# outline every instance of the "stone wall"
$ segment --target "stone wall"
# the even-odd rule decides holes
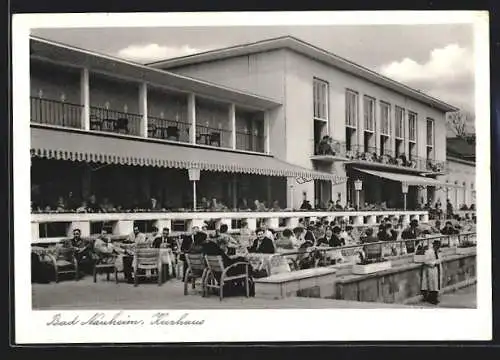
[[[422,265],[414,263],[407,263],[394,267],[394,263],[392,269],[378,273],[366,275],[346,275],[336,279],[334,299],[375,302],[394,303],[401,303],[406,300],[420,295],[421,269]],[[476,279],[476,252],[464,255],[451,255],[445,258],[442,263],[442,272],[441,277],[442,289],[453,287],[461,283],[469,283]]]

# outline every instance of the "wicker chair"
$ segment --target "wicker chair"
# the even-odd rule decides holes
[[[55,275],[55,282],[58,283],[60,274],[75,274],[75,280],[79,279],[78,263],[75,257],[75,249],[71,248],[61,247],[56,249],[55,254],[48,255],[52,261],[54,267]]]
[[[210,256],[206,255],[205,258],[207,266],[207,273],[205,277],[204,288],[204,293],[207,294],[209,288],[214,288],[219,290],[219,295],[221,302],[223,298],[223,287],[225,282],[235,280],[244,279],[245,281],[246,297],[249,297],[249,263],[241,262],[237,262],[225,268],[223,262],[222,256]],[[246,270],[244,274],[229,276],[226,274],[229,272],[227,271],[239,265],[244,265]]]
[[[114,273],[115,278],[115,282],[118,283],[118,271],[115,264],[117,257],[116,255],[105,256],[101,256],[96,254],[96,257],[94,262],[93,271],[93,282],[96,283],[97,281],[97,273],[104,271],[106,272],[106,277],[108,282],[110,279],[110,273]]]
[[[138,286],[138,281],[139,277],[146,277],[146,275],[139,274],[139,270],[143,270],[150,271],[156,270],[157,274],[158,282],[158,286],[162,286],[162,269],[159,249],[153,248],[141,248],[136,248],[134,268],[134,286]]]
[[[187,252],[186,257],[187,269],[184,276],[184,295],[188,295],[188,286],[190,281],[192,285],[192,289],[195,289],[195,284],[197,279],[201,279],[202,289],[202,296],[205,296],[205,288],[204,284],[205,278],[207,274],[207,268],[205,265],[205,261],[201,253],[196,253],[192,254]]]

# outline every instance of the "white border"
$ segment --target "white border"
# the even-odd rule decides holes
[[[13,16],[13,133],[14,167],[15,299],[16,343],[85,343],[100,342],[265,341],[377,340],[490,340],[492,335],[491,292],[490,196],[489,117],[489,40],[487,12],[444,11],[422,12],[376,12],[217,13],[147,14],[26,14]],[[233,310],[189,311],[190,317],[206,320],[203,326],[150,327],[140,328],[148,331],[134,331],[130,326],[114,327],[45,327],[54,311],[31,311],[30,259],[30,229],[29,225],[30,209],[30,189],[29,74],[29,36],[31,28],[108,27],[129,27],[182,26],[318,25],[417,24],[444,24],[464,23],[473,25],[475,37],[475,104],[478,136],[477,153],[477,171],[478,265],[478,309],[459,309],[321,310]],[[126,311],[126,317],[148,319],[153,311]],[[65,317],[95,313],[86,311],[64,311]],[[172,318],[181,316],[185,311],[170,311]],[[245,324],[236,328],[235,324]]]

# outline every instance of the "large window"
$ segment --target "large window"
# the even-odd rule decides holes
[[[409,138],[410,143],[411,142],[416,142],[417,140],[417,114],[409,111],[408,116]]]
[[[391,121],[390,117],[391,105],[387,103],[381,102],[380,103],[380,114],[381,134],[385,135],[390,136],[391,132]]]
[[[427,118],[427,146],[434,146],[434,120],[430,118]]]
[[[395,110],[395,137],[400,139],[404,139],[404,126],[405,110],[402,108],[396,105]]]
[[[353,128],[357,128],[359,109],[359,103],[358,94],[355,92],[350,90],[346,90],[346,126]]]
[[[314,119],[317,120],[321,120],[328,121],[328,83],[324,81],[315,78],[313,81]]]
[[[375,99],[372,98],[368,96],[364,96],[363,109],[364,107],[364,121],[365,131],[369,131],[374,132],[375,128]]]

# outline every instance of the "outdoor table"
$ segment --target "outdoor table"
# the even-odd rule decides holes
[[[238,253],[230,258],[243,257],[248,261],[252,267],[253,271],[258,271],[265,270],[268,276],[278,273],[283,272],[290,272],[291,270],[288,263],[286,259],[278,253],[274,254],[254,253]]]

